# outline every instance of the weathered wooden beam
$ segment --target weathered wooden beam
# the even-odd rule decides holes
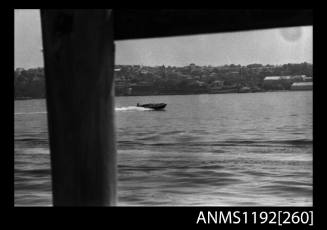
[[[293,10],[289,9],[219,9],[197,9],[187,10],[165,9],[146,10],[120,9],[114,11],[114,39],[117,40],[143,38],[160,37],[184,35],[190,35],[206,33],[212,33],[225,32],[283,27],[312,25],[313,21],[313,17],[312,10],[308,9],[297,9]]]
[[[114,124],[114,95],[113,80],[114,58],[113,25],[113,16],[111,10],[41,10],[41,14],[44,54],[44,59],[46,82],[49,140],[50,145],[52,176],[53,204],[57,206],[103,206],[116,205],[116,154]]]

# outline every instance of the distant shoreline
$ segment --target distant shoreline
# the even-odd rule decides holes
[[[256,93],[275,92],[280,92],[299,91],[312,91],[312,89],[303,89],[299,90],[265,90],[254,92],[239,92],[221,93],[189,93],[171,94],[149,94],[131,95],[117,95],[114,97],[125,97],[142,96],[162,96],[187,95],[203,95],[222,94],[243,94]],[[14,98],[14,101],[28,100],[39,99],[46,99],[46,97],[41,98],[39,97],[34,97],[36,98],[30,97],[22,97],[18,98]]]
[[[291,89],[292,84],[296,82],[307,82],[313,79],[312,72],[313,65],[305,62],[303,63],[291,63],[280,65],[275,65],[251,64],[244,66],[234,64],[219,66],[199,66],[193,63],[183,67],[167,66],[115,65],[114,79],[115,91],[115,96],[144,96],[167,95],[217,94],[228,93],[238,93],[261,92],[273,90],[287,90]],[[46,97],[45,77],[44,68],[25,69],[21,68],[16,68],[14,74],[14,95],[15,99],[20,100],[42,98]],[[308,87],[300,85],[296,87]]]
[[[37,99],[46,99],[44,98],[40,98],[26,97],[19,97],[14,99],[15,100],[24,100]]]

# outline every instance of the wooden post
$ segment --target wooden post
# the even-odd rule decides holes
[[[113,75],[114,63],[113,16],[111,10],[41,10],[41,16],[43,40],[47,98],[48,123],[51,159],[53,200],[54,206],[107,206],[116,204],[116,155],[114,121],[114,100]]]

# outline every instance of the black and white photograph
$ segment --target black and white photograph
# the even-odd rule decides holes
[[[302,14],[312,14],[311,10],[300,10],[292,16],[276,10],[276,18],[281,17],[276,26],[262,23],[258,26],[240,28],[233,24],[235,15],[240,14],[238,21],[245,17],[273,18],[274,10],[222,10],[218,11],[184,10],[71,10],[14,9],[14,206],[123,206],[158,206],[259,207],[263,206],[282,207],[313,207],[313,77],[313,31],[313,25],[301,22],[288,24],[281,21]],[[197,17],[208,18],[204,25],[196,22]],[[139,21],[130,19],[139,15],[144,15]],[[147,25],[156,26],[149,31]]]

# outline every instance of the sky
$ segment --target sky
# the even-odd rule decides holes
[[[244,32],[238,32],[184,36],[161,38],[127,40],[115,42],[116,46],[115,64],[120,65],[133,65],[156,66],[160,65],[173,66],[185,66],[192,63],[202,66],[219,66],[227,64],[237,64],[246,65],[256,63],[277,65],[291,63],[298,63],[307,62],[312,63],[313,35],[312,26],[298,27],[248,31]],[[15,68],[30,68],[43,67],[41,28],[39,10],[15,10],[14,35],[15,55]]]

